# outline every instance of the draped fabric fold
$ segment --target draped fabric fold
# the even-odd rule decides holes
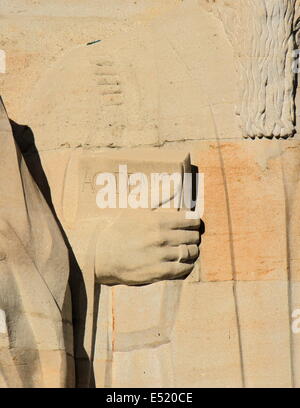
[[[2,100],[0,100],[0,160],[1,166],[0,179],[0,305],[2,320],[0,327],[0,386],[17,387],[61,387],[73,385],[68,370],[73,359],[72,311],[70,307],[71,301],[68,288],[69,268],[68,251],[58,226],[44,198],[31,176],[13,136],[12,130]]]

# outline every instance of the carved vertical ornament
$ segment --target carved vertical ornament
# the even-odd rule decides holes
[[[299,11],[299,0],[241,0],[234,2],[229,2],[225,0],[218,0],[213,2],[208,2],[211,8],[223,22],[225,30],[234,48],[240,80],[240,102],[236,112],[240,117],[240,123],[244,137],[287,138],[295,134],[295,100],[296,82],[295,61],[297,18]]]

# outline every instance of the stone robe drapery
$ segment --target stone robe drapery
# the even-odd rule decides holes
[[[25,162],[15,142],[9,120],[1,99],[0,104],[0,137],[1,141],[0,160],[1,165],[0,180],[0,299],[1,318],[0,331],[0,387],[61,387],[74,386],[73,341],[71,298],[68,284],[69,272],[68,251],[53,215],[29,172]]]

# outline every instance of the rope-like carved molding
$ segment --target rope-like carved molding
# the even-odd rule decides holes
[[[299,5],[298,0],[218,0],[212,2],[208,1],[212,11],[216,12],[218,16],[223,22],[225,30],[234,47],[240,79],[240,101],[237,113],[240,117],[240,123],[244,137],[286,138],[295,135],[295,99],[296,77],[294,60],[295,40],[295,21],[297,13],[296,9]]]

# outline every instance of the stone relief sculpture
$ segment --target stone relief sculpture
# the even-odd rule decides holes
[[[10,124],[1,100],[1,141],[3,148],[1,152],[2,169],[1,174],[1,286],[0,304],[1,312],[0,354],[1,352],[0,383],[2,387],[65,386],[73,381],[71,376],[67,381],[62,374],[72,363],[72,319],[69,292],[67,288],[69,271],[68,252],[53,216],[37,186],[32,179],[23,158],[15,144]]]
[[[214,10],[217,16],[223,21],[225,29],[234,48],[237,60],[237,68],[240,74],[241,82],[240,86],[241,96],[240,106],[237,112],[240,117],[244,137],[281,137],[285,138],[291,136],[295,133],[295,100],[296,73],[293,69],[295,42],[295,35],[297,27],[297,17],[296,0],[291,1],[255,0],[248,0],[231,4],[220,0]]]
[[[1,385],[10,387],[51,386],[75,386],[75,379],[73,340],[73,321],[71,299],[68,283],[69,278],[69,264],[67,248],[55,219],[28,170],[24,159],[15,143],[10,123],[1,103],[1,116],[2,162],[5,168],[1,173],[2,183],[1,206],[1,239],[3,251],[1,269]],[[77,217],[77,231],[83,239],[79,244],[86,249],[83,254],[84,264],[90,274],[86,279],[93,283],[137,285],[150,283],[160,280],[180,278],[189,275],[198,256],[199,234],[200,219],[186,219],[183,213],[144,214],[134,210],[132,216],[120,213],[113,229],[99,233],[99,226],[88,230],[89,236],[85,235],[83,227]],[[86,383],[81,385],[88,385],[90,366],[85,371],[80,364],[80,360],[85,358],[88,365],[90,357],[75,354],[79,364],[77,382],[82,374],[87,376]],[[88,317],[84,324],[88,343],[91,339],[91,329]],[[79,298],[72,303],[78,302],[80,315],[84,315],[83,300]],[[85,348],[85,353],[91,353],[92,343]],[[74,330],[75,348],[78,343],[76,330]],[[181,253],[181,247],[186,248],[186,253]],[[79,249],[77,258],[82,261]],[[11,186],[7,185],[7,180],[12,180]],[[101,250],[105,241],[107,249]],[[117,250],[119,257],[115,256]]]
[[[178,5],[166,1],[165,6],[134,17],[126,28],[97,42],[90,41],[70,49],[41,73],[37,82],[32,82],[19,115],[33,128],[37,149],[29,129],[9,120],[1,103],[1,137],[6,148],[1,152],[3,167],[1,194],[2,233],[0,253],[0,386],[114,387],[143,386],[250,387],[299,386],[299,339],[291,330],[293,313],[299,307],[298,206],[299,143],[297,139],[296,74],[292,68],[297,37],[299,1],[267,0],[190,0]],[[187,220],[184,209],[98,209],[95,204],[98,188],[95,176],[100,172],[117,173],[119,163],[127,165],[129,173],[190,172],[192,163],[205,175],[205,231],[199,260],[200,233],[204,232],[201,220]]]

